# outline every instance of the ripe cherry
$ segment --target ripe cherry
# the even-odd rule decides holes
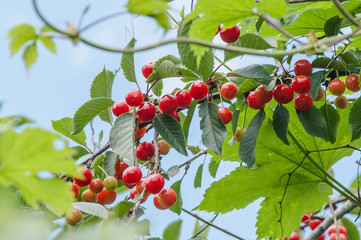
[[[143,137],[146,132],[146,129],[148,128],[144,127],[138,130],[137,129],[135,126],[135,138],[139,138]]]
[[[82,214],[79,210],[75,209],[73,209],[69,211],[66,215],[66,221],[69,225],[74,226],[82,220]]]
[[[122,177],[124,182],[124,184],[128,184],[128,185],[132,184],[136,184],[140,181],[142,177],[142,173],[140,169],[138,167],[134,166],[131,166],[126,169],[125,170]]]
[[[178,112],[175,112],[171,114],[168,114],[173,117],[179,122],[180,122],[180,118]]]
[[[158,201],[160,205],[166,208],[168,208],[174,205],[177,201],[177,195],[173,189],[169,188],[165,189],[164,189],[160,192],[158,197]]]
[[[104,181],[104,186],[107,190],[112,191],[116,189],[118,185],[117,179],[116,178],[112,176],[109,176],[105,178]]]
[[[151,159],[154,155],[155,153],[155,149],[153,144],[148,142],[142,142],[136,149],[136,155],[139,160],[143,161],[147,161]]]
[[[97,199],[99,203],[104,204],[104,205],[113,203],[115,201],[116,197],[117,196],[116,191],[110,191],[105,188],[101,191],[101,192],[97,194]]]
[[[255,109],[261,109],[265,106],[265,102],[263,101],[261,97],[261,93],[256,91],[252,91],[247,97],[247,102],[250,108]]]
[[[308,223],[310,220],[310,216],[311,218],[314,214],[310,211],[309,211],[303,216],[301,221],[303,222],[301,223]]]
[[[118,159],[115,169],[115,172],[114,177],[118,180],[122,180],[122,177],[124,170],[128,168],[129,167],[126,163],[121,161],[121,159]]]
[[[348,235],[347,234],[347,230],[345,226],[341,225],[339,225],[338,228],[340,234]],[[333,225],[328,228],[328,232],[329,236],[333,233],[336,233],[337,235],[337,230],[335,225]]]
[[[320,101],[324,96],[325,92],[323,88],[321,87],[319,87],[318,94],[318,95],[314,101]]]
[[[159,101],[159,107],[162,112],[167,114],[171,114],[175,112],[177,110],[178,106],[177,102],[177,98],[173,96],[166,94],[168,95],[164,95]]]
[[[132,188],[130,194],[130,198],[133,199],[134,199],[136,195],[139,195],[143,192],[139,192],[138,193],[137,188],[136,186]],[[145,192],[141,201],[140,202],[140,203],[144,203],[147,199],[150,194],[146,192]]]
[[[325,239],[325,235],[323,234],[316,240],[324,240]]]
[[[292,101],[293,97],[294,97],[294,93],[291,87],[287,85],[283,84],[280,84],[275,87],[272,92],[274,98],[278,103],[282,104],[286,104]]]
[[[223,41],[227,43],[232,43],[236,42],[239,38],[240,34],[240,30],[238,26],[236,25],[234,26],[226,29],[222,29],[220,33],[220,36]]]
[[[322,223],[323,222],[319,219],[314,219],[310,220],[308,224],[312,231],[313,230],[318,226],[318,225]]]
[[[332,240],[347,240],[347,239],[346,235],[341,233],[339,234],[340,238],[338,238],[337,233],[331,233],[333,234],[329,234],[329,239]]]
[[[218,113],[220,117],[224,124],[229,124],[227,123],[231,122],[233,114],[232,113],[228,108],[223,107],[219,107],[218,110],[219,110]]]
[[[139,107],[137,111],[137,115],[140,120],[144,122],[146,122],[150,121],[154,118],[156,113],[156,109],[154,105],[152,103],[148,102],[143,102]]]
[[[92,180],[93,176],[90,170],[85,167],[82,168],[78,169],[77,169],[74,175],[74,180],[78,186],[83,187],[89,185]]]
[[[94,192],[92,193],[97,193],[101,192],[104,186],[103,187],[103,183],[101,179],[93,179],[90,184],[89,187],[90,191]]]
[[[263,85],[261,85],[257,87],[255,91],[259,92],[260,94],[261,100],[265,103],[267,103],[271,101],[272,99],[272,91],[266,91],[266,87]]]
[[[164,140],[161,140],[157,142],[158,147],[159,149],[159,153],[162,155],[167,155],[169,153],[170,149],[170,145]]]
[[[78,186],[78,185],[70,183],[68,183],[69,186],[74,195],[74,198],[77,199],[79,195],[80,190]]]
[[[300,110],[298,111],[306,112],[310,110],[312,108],[313,104],[313,100],[311,96],[307,93],[303,93],[305,94],[300,94],[295,97],[294,102],[296,109]]]
[[[122,101],[118,101],[113,104],[112,109],[113,114],[117,117],[122,114],[125,113],[129,112],[129,108],[128,104]]]
[[[344,82],[339,79],[333,79],[333,80],[329,82],[328,87],[330,92],[334,95],[338,96],[342,95],[345,91],[345,86],[346,86]]]
[[[84,202],[94,202],[97,196],[97,194],[88,189],[86,189],[82,194],[82,198]]]
[[[168,209],[167,208],[162,206],[159,202],[159,194],[156,194],[153,199],[154,206],[159,209],[162,210]]]
[[[132,89],[126,94],[125,99],[126,102],[129,106],[134,107],[139,106],[143,101],[143,95],[140,91],[136,89]]]
[[[309,76],[312,72],[312,66],[309,61],[305,60],[306,59],[302,59],[298,61],[297,61],[294,66],[294,72],[296,76],[302,75]]]
[[[238,90],[237,86],[233,83],[232,82],[228,82],[224,84],[223,84],[220,89],[220,93],[222,97],[226,99],[231,100],[237,96]]]
[[[184,90],[180,90],[175,94],[176,100],[177,98],[177,103],[179,108],[184,108],[188,107],[191,103],[192,102],[192,98],[188,91]]]
[[[243,136],[246,131],[244,128],[238,127],[237,127],[235,132],[235,136],[233,137],[235,137],[235,141],[240,142]]]
[[[189,92],[192,98],[196,100],[201,100],[207,96],[209,89],[208,90],[208,85],[204,84],[203,81],[199,80],[196,80],[190,87],[190,88]]]
[[[293,79],[291,83],[291,87],[294,92],[302,94],[303,93],[308,93],[310,90],[312,86],[312,84],[310,80],[307,76],[303,75],[298,75]]]
[[[153,68],[155,64],[155,62],[153,61],[151,61],[145,64],[144,65],[141,70],[144,77],[146,78],[150,77],[148,76],[153,72]]]
[[[349,89],[351,91],[356,92],[360,90],[360,86],[359,77],[357,74],[351,74],[347,76],[346,81],[346,85],[347,89]]]
[[[343,95],[340,95],[342,96],[338,96],[334,101],[334,104],[337,108],[344,109],[347,107],[348,103],[348,102],[347,98]]]
[[[292,233],[289,238],[284,239],[287,240],[285,239],[289,240],[300,240],[300,236],[299,236],[298,232],[292,232]]]
[[[152,194],[156,194],[160,192],[163,188],[165,183],[164,178],[161,174],[156,173],[152,173],[154,174],[149,175],[146,180],[145,182],[145,186],[147,191]]]

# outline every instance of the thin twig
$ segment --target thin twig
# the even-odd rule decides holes
[[[361,24],[346,10],[342,5],[339,0],[332,0],[332,1],[335,6],[343,16],[349,20],[352,24],[358,27],[361,27]]]
[[[188,165],[199,157],[205,154],[207,154],[208,150],[207,148],[207,150],[203,150],[191,158],[185,162],[179,165],[178,164],[178,168],[181,168]]]
[[[83,32],[97,24],[98,24],[104,21],[117,16],[127,13],[126,11],[120,11],[115,13],[114,13],[107,16],[101,18],[87,25],[81,29],[80,28],[79,32]]]
[[[193,239],[197,237],[198,236],[209,227],[209,224],[207,224],[195,234],[190,238]],[[210,220],[210,223],[214,223],[213,222],[219,215],[218,213],[214,218]]]
[[[160,155],[158,146],[157,141],[158,134],[155,130],[153,140],[153,144],[155,149],[154,160],[154,171],[157,171],[160,166]]]
[[[329,198],[329,207],[330,207],[333,218],[334,224],[335,222],[336,229],[338,240],[340,240],[338,225],[337,219],[335,214],[335,210],[334,209],[333,204],[330,197]]]
[[[96,157],[100,155],[108,149],[110,148],[110,142],[107,143],[100,149],[82,163],[88,168],[89,168]]]

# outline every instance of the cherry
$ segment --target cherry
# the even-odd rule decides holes
[[[292,80],[291,84],[291,88],[292,88],[294,92],[302,94],[302,93],[306,93],[309,92],[312,86],[312,84],[310,80],[307,76],[303,75],[298,75]]]
[[[319,87],[318,94],[318,95],[314,101],[318,101],[322,99],[324,96],[325,92],[323,88],[321,87]]]
[[[167,208],[162,206],[159,202],[159,194],[156,194],[153,199],[154,206],[159,209],[162,210],[168,209]]]
[[[146,132],[147,128],[145,127],[142,128],[138,130],[137,129],[135,126],[135,138],[138,138],[136,139],[143,137]]]
[[[180,122],[180,118],[178,112],[175,112],[171,114],[168,114],[173,117],[179,122]]]
[[[284,84],[280,84],[275,87],[272,92],[274,98],[278,103],[282,104],[286,104],[292,101],[294,94],[292,88],[289,86]]]
[[[122,180],[122,177],[124,170],[128,168],[129,167],[126,163],[121,161],[121,159],[118,159],[118,160],[116,164],[114,177],[118,180]]]
[[[125,100],[128,105],[132,107],[134,107],[139,106],[142,102],[143,104],[143,95],[140,91],[136,89],[129,90],[125,97]]]
[[[167,114],[171,114],[175,112],[177,110],[178,106],[177,102],[177,98],[168,94],[166,95],[164,95],[159,101],[159,107],[162,112]]]
[[[132,188],[130,194],[130,198],[133,199],[135,198],[135,195],[139,195],[142,193],[137,191],[137,187],[136,186]],[[140,202],[140,203],[144,203],[147,199],[150,194],[146,192],[145,192],[141,201]]]
[[[82,220],[82,214],[79,210],[75,209],[73,209],[68,212],[67,213],[65,219],[66,217],[66,221],[69,225],[74,226]]]
[[[191,103],[192,102],[192,98],[189,92],[185,90],[179,90],[175,95],[175,96],[177,100],[177,104],[179,108],[184,108],[188,107]]]
[[[78,186],[83,187],[89,185],[92,180],[93,176],[90,170],[85,167],[82,168],[78,169],[77,169],[74,175],[74,180]]]
[[[84,202],[94,202],[97,196],[97,194],[88,189],[86,189],[82,194],[82,198]]]
[[[240,30],[238,26],[236,25],[234,26],[226,29],[222,29],[220,33],[220,36],[223,41],[227,43],[232,43],[236,42],[239,38],[240,34]]]
[[[360,86],[359,77],[357,74],[351,74],[347,76],[346,81],[346,85],[347,89],[349,89],[351,91],[356,92],[360,90]]]
[[[150,77],[148,76],[153,72],[153,68],[155,64],[155,62],[153,61],[151,61],[145,64],[144,65],[141,70],[144,77],[146,78]]]
[[[117,179],[116,178],[112,176],[109,176],[105,178],[104,181],[104,186],[107,190],[112,191],[116,189],[118,185]]]
[[[104,204],[104,205],[113,203],[115,200],[117,195],[116,191],[110,191],[105,188],[101,191],[101,192],[97,194],[97,199],[99,203]]]
[[[157,142],[157,143],[159,150],[160,154],[163,155],[167,155],[170,150],[170,146],[165,140],[161,140]]]
[[[348,103],[348,102],[347,98],[343,95],[340,95],[342,96],[338,96],[334,101],[334,104],[337,108],[344,109],[347,107]]]
[[[132,184],[136,184],[140,181],[142,177],[142,173],[140,169],[139,168],[135,166],[130,166],[132,167],[128,167],[123,173],[123,175],[122,177],[125,185],[126,184],[130,185]],[[131,186],[130,189],[132,188]]]
[[[131,189],[136,186],[136,183],[128,183],[123,181],[124,185],[125,186],[129,189]]]
[[[325,235],[323,234],[316,240],[324,240],[325,239]]]
[[[155,153],[155,149],[153,144],[148,142],[142,142],[136,149],[136,156],[137,156],[139,160],[143,161],[147,161],[151,159],[154,155]]]
[[[117,117],[122,114],[125,113],[129,112],[129,108],[128,104],[122,101],[118,101],[114,103],[112,107],[113,114]]]
[[[310,217],[314,215],[311,211],[309,211],[303,216],[301,221],[303,222],[301,223],[308,223],[310,221]]]
[[[220,93],[223,98],[230,100],[234,99],[237,96],[238,90],[237,86],[233,83],[232,82],[228,82],[224,84],[223,84],[220,89]]]
[[[80,190],[79,189],[78,185],[70,183],[68,183],[69,186],[74,195],[74,198],[77,199],[79,195]]]
[[[247,102],[250,108],[255,109],[261,109],[265,106],[265,102],[263,101],[261,97],[261,93],[256,91],[252,91],[247,97]]]
[[[177,195],[173,189],[169,188],[165,189],[164,189],[160,192],[158,197],[158,201],[160,205],[166,208],[168,208],[174,205],[177,201]]]
[[[310,110],[312,108],[313,104],[313,100],[311,96],[307,93],[303,93],[305,94],[300,94],[295,97],[294,102],[296,109],[300,110],[298,111],[306,112]]]
[[[139,194],[138,193],[136,186],[132,187],[134,188],[131,188],[130,194],[130,198],[133,199],[134,199],[135,195]]]
[[[146,181],[145,182],[145,187],[148,192],[152,194],[156,194],[160,192],[163,188],[165,183],[164,178],[161,174],[157,173],[154,173],[147,177]]]
[[[146,122],[150,121],[154,118],[156,113],[156,109],[154,105],[152,103],[148,102],[143,102],[139,107],[137,111],[137,115],[140,120],[144,122]]]
[[[319,219],[314,219],[310,220],[308,224],[312,231],[313,230],[318,226],[318,225],[322,223],[323,222]]]
[[[334,233],[338,234],[337,233],[337,230],[335,225],[333,225],[328,228],[328,232],[329,236]],[[338,228],[340,234],[348,235],[347,234],[347,230],[345,226],[341,225],[339,225]]]
[[[235,136],[233,137],[235,137],[235,141],[240,142],[243,136],[246,131],[244,128],[238,127],[237,127],[235,132]]]
[[[90,191],[92,191],[94,193],[98,193],[102,191],[104,186],[103,183],[101,179],[93,179],[90,184],[89,187]]]
[[[207,85],[202,82],[204,81],[198,80],[194,82],[193,82],[190,88],[189,92],[192,98],[196,100],[201,100],[207,96],[209,90]]]
[[[333,80],[329,82],[328,87],[330,92],[334,95],[338,96],[342,95],[345,91],[345,86],[346,86],[344,82],[339,79],[333,79]]]
[[[301,59],[296,62],[294,66],[294,72],[296,76],[302,75],[309,76],[312,72],[312,66],[309,61],[305,60],[306,59]]]
[[[292,233],[289,238],[285,238],[288,240],[300,240],[300,236],[299,236],[298,232],[292,232]]]
[[[329,239],[332,240],[347,240],[347,239],[346,235],[341,233],[339,234],[340,238],[338,238],[337,233],[331,233],[333,234],[329,234]]]
[[[137,191],[138,194],[141,194],[143,191],[145,187],[146,182],[143,180],[139,182],[138,182],[135,187]]]
[[[219,110],[218,113],[220,117],[224,124],[228,124],[232,119],[233,114],[232,113],[228,108],[223,107],[219,107],[218,110]]]

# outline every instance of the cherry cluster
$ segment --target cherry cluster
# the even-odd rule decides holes
[[[348,75],[345,82],[339,79],[334,79],[329,82],[328,87],[329,90],[332,94],[337,96],[337,97],[334,101],[335,106],[338,108],[343,109],[347,107],[348,103],[348,102],[347,98],[343,95],[346,89],[346,88],[351,91],[353,92],[357,92],[360,90],[360,86],[359,77],[357,74],[351,74],[349,75]]]

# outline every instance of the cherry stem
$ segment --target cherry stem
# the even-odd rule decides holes
[[[160,166],[160,159],[159,150],[157,142],[158,133],[155,130],[153,140],[153,144],[155,149],[154,160],[154,171],[160,170],[158,169]]]
[[[104,169],[100,166],[99,165],[97,166],[100,170],[101,168],[101,170],[106,176],[107,178],[108,176],[108,175]]]

